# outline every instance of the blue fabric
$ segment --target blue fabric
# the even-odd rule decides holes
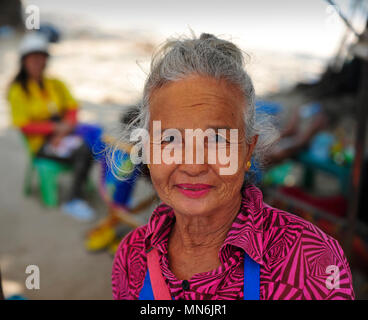
[[[254,182],[255,184],[259,184],[261,183],[263,178],[263,174],[262,170],[259,166],[256,160],[255,161],[253,157],[251,160],[251,165],[250,170],[245,173],[245,181],[249,181],[251,177],[255,179]]]
[[[260,265],[253,260],[245,252],[244,257],[244,300],[259,300],[260,296]],[[139,296],[139,300],[154,300],[154,296],[150,280],[149,270],[147,270],[143,286]]]
[[[283,106],[280,104],[276,102],[263,100],[256,100],[255,104],[256,116],[258,115],[265,114],[276,116],[277,115],[283,110]]]
[[[132,172],[123,180],[118,180],[111,170],[116,170],[110,167],[106,162],[106,159],[103,159],[102,162],[104,173],[103,182],[107,191],[108,196],[110,197],[113,203],[117,205],[121,205],[129,207],[131,206],[133,192],[136,181],[140,173],[140,166],[138,165],[134,167]],[[124,153],[117,149],[116,154],[121,161],[120,162],[129,160],[129,154]]]
[[[150,280],[149,270],[147,269],[146,275],[145,277],[144,284],[139,296],[139,300],[155,300]]]
[[[85,142],[89,147],[93,155],[96,160],[102,160],[105,156],[104,150],[106,149],[106,144],[102,140],[103,130],[100,126],[91,124],[78,123],[75,129],[75,133],[83,138]]]
[[[103,140],[103,129],[99,125],[80,123],[78,123],[75,129],[75,134],[81,136],[90,149],[94,157],[94,159],[100,161],[103,166],[104,174],[102,183],[104,184],[108,195],[113,203],[117,205],[130,206],[132,201],[132,194],[136,180],[140,173],[140,166],[135,166],[132,172],[127,175],[124,180],[118,180],[115,175],[119,175],[119,172],[112,172],[113,168],[109,167],[106,157],[108,152],[111,152]],[[121,150],[116,150],[114,154],[114,161],[118,167],[123,166],[125,162],[130,160],[129,154]]]
[[[244,300],[259,300],[260,296],[260,265],[253,260],[246,254],[245,253],[244,266]]]

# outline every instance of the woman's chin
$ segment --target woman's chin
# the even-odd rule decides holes
[[[197,215],[205,215],[212,211],[211,209],[216,207],[213,197],[208,195],[202,198],[191,198],[181,195],[177,197],[173,203],[173,207],[175,211],[182,214],[194,216]]]

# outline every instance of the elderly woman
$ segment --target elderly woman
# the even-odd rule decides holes
[[[241,50],[232,43],[208,34],[202,34],[199,38],[170,40],[155,57],[151,65],[151,71],[145,85],[142,106],[136,120],[130,125],[130,129],[143,128],[149,132],[149,169],[153,185],[162,202],[153,212],[147,224],[132,231],[122,241],[115,257],[112,275],[114,299],[234,300],[266,299],[353,299],[352,278],[348,263],[338,242],[307,221],[289,213],[272,207],[263,202],[262,193],[252,182],[252,161],[260,162],[277,135],[264,119],[255,118],[255,94],[251,79],[244,70],[244,61]],[[228,153],[234,143],[237,151],[231,157],[237,160],[236,170],[230,174],[220,174],[225,165],[221,161],[208,161],[208,157],[202,163],[185,161],[172,163],[152,161],[153,149],[158,145],[163,149],[175,140],[174,136],[160,136],[158,141],[154,131],[154,122],[159,120],[163,131],[170,128],[178,131],[214,128],[216,135],[207,139],[204,148],[204,152],[207,157],[211,143],[218,144],[218,159],[221,152]],[[229,139],[228,129],[237,129],[238,140]],[[183,145],[187,154],[187,141],[183,138]],[[226,135],[219,129],[226,129]]]

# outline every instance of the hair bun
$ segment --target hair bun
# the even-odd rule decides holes
[[[213,39],[217,39],[214,35],[207,33],[202,33],[200,36],[200,40]]]

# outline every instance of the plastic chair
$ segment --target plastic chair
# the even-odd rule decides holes
[[[59,202],[58,189],[58,178],[61,173],[70,172],[71,170],[71,166],[66,164],[59,163],[59,162],[47,159],[39,158],[33,158],[33,165],[36,170],[38,174],[41,197],[43,202],[45,206],[49,207],[53,207],[57,206]]]
[[[35,170],[37,172],[39,188],[41,193],[41,198],[44,205],[48,207],[55,207],[59,204],[58,185],[58,179],[60,174],[63,173],[70,172],[72,168],[70,165],[60,163],[56,161],[42,158],[32,157],[26,171],[23,190],[25,195],[30,195],[32,190],[32,183],[34,172]]]
[[[26,170],[24,182],[23,189],[25,195],[30,195],[32,190],[32,182],[34,173],[36,170],[38,177],[39,187],[43,204],[48,207],[56,207],[59,201],[58,190],[58,178],[61,173],[70,172],[72,169],[70,165],[61,163],[50,159],[38,158],[32,153],[29,147],[26,137],[22,134],[23,141],[27,149],[28,154],[29,158],[29,162]]]

